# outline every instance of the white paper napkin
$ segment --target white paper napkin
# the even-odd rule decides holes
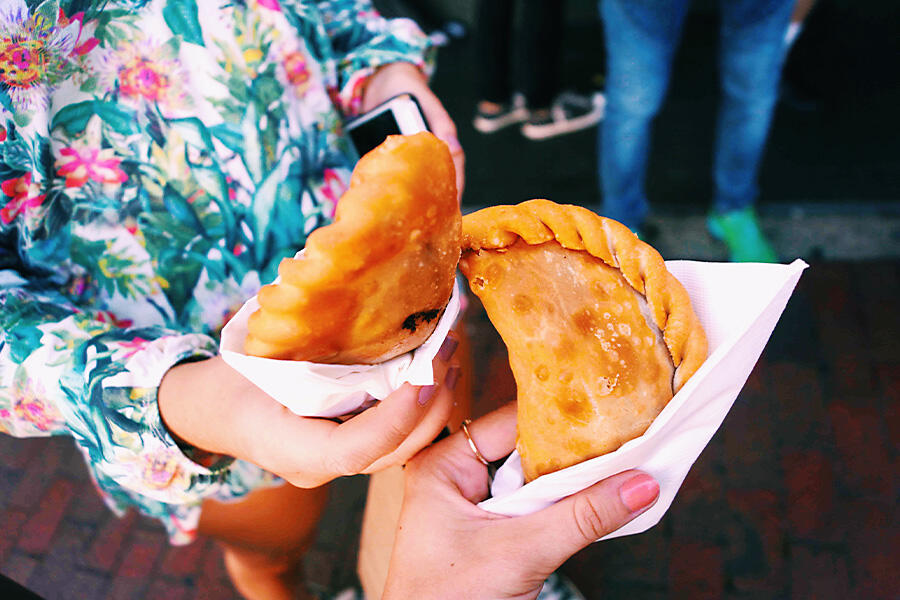
[[[430,385],[434,383],[432,362],[460,312],[460,292],[455,281],[450,300],[432,335],[420,346],[414,350],[379,364],[336,365],[299,361],[269,359],[245,355],[243,350],[249,316],[259,308],[256,296],[247,301],[223,329],[220,344],[220,352],[225,362],[294,413],[303,416],[336,417],[356,411],[370,396],[381,400],[407,382],[416,385]]]
[[[799,259],[788,265],[720,263],[672,261],[666,263],[669,270],[685,287],[708,337],[709,355],[705,362],[668,404],[642,436],[628,442],[616,451],[541,477],[525,485],[518,454],[514,453],[496,473],[491,490],[493,496],[478,505],[485,510],[511,516],[532,513],[614,474],[629,469],[641,469],[656,478],[660,485],[660,497],[652,508],[604,539],[643,532],[657,523],[667,511],[691,466],[721,424],[754,367],[803,271],[808,265]]]

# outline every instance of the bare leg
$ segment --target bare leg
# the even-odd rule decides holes
[[[199,527],[200,533],[215,538],[223,548],[226,568],[237,590],[249,600],[313,599],[302,587],[302,557],[314,540],[315,529],[326,503],[328,494],[327,486],[313,489],[303,489],[285,484],[281,486],[255,490],[240,501],[230,503],[208,500],[204,502]]]

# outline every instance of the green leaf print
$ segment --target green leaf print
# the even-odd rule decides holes
[[[74,136],[84,131],[88,121],[95,113],[94,100],[90,100],[67,105],[56,112],[51,123],[51,131],[56,129],[62,127],[68,136]]]
[[[225,146],[234,153],[242,153],[244,146],[244,139],[240,130],[231,124],[225,123],[221,123],[208,128],[209,132]]]
[[[193,208],[187,201],[171,184],[167,183],[164,189],[163,200],[165,206],[171,215],[180,222],[192,228],[199,234],[205,237],[207,233],[205,228]]]
[[[110,102],[95,101],[94,109],[97,115],[108,125],[117,132],[123,135],[130,135],[139,132],[136,112],[132,109],[126,107],[122,105]]]
[[[200,119],[193,117],[192,118],[176,119],[172,119],[168,120],[169,125],[180,133],[185,141],[199,149],[211,152],[214,150],[212,139],[209,131]]]
[[[244,139],[244,163],[250,175],[254,182],[260,182],[263,178],[263,163],[264,159],[262,146],[260,141],[259,120],[260,118],[255,108],[253,103],[247,104],[247,109],[243,119],[241,128]]]
[[[51,130],[62,127],[68,136],[75,136],[84,131],[90,118],[96,115],[115,131],[123,135],[130,135],[139,132],[136,111],[115,103],[96,100],[89,100],[68,105],[57,111],[51,123]]]
[[[269,225],[273,215],[273,210],[278,198],[279,188],[283,178],[282,165],[287,154],[282,155],[262,182],[260,182],[254,194],[252,204],[255,243],[254,250],[257,264],[264,264],[266,257]]]
[[[57,22],[59,14],[59,3],[55,0],[47,0],[34,9],[32,19],[35,24],[35,29],[43,31],[47,31],[53,27]]]
[[[5,164],[10,168],[21,171],[31,171],[34,167],[34,161],[27,145],[21,140],[16,142],[8,142],[3,145],[0,156]]]
[[[234,249],[237,239],[237,222],[233,208],[228,198],[228,187],[224,176],[217,167],[204,167],[191,164],[191,172],[198,185],[205,191],[209,199],[216,204],[219,210],[218,214],[221,218],[223,231],[215,232],[214,237],[225,239],[225,248],[230,251]]]
[[[172,32],[176,35],[180,35],[184,41],[202,46],[204,45],[201,28],[198,17],[198,8],[195,0],[169,0],[162,12],[165,21]]]
[[[10,329],[6,334],[10,349],[10,357],[15,363],[20,364],[37,349],[41,347],[42,332],[35,326],[29,325],[26,325]]]

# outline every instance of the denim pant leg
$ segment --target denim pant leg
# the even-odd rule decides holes
[[[754,202],[758,193],[757,174],[777,99],[781,71],[787,48],[784,39],[794,4],[794,0],[721,0],[722,18],[720,33],[720,76],[722,95],[718,118],[714,155],[713,177],[714,183],[714,209],[719,213],[745,208]]]
[[[649,150],[651,124],[665,98],[672,62],[689,0],[601,0],[600,8],[605,34],[607,53],[606,114],[600,126],[598,149],[600,184],[603,201],[601,213],[632,228],[639,227],[646,216],[648,205],[643,186]]]

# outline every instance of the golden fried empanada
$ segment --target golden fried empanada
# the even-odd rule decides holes
[[[280,282],[263,287],[258,296],[260,309],[250,316],[245,353],[270,358],[346,364],[383,362],[417,347],[430,336],[451,296],[460,249],[460,214],[452,159],[446,144],[427,131],[409,136],[392,136],[361,159],[352,173],[350,187],[339,201],[334,223],[310,233],[302,256],[283,260],[279,267]]]
[[[518,389],[518,447],[526,481],[614,450],[630,439],[640,436],[707,356],[706,337],[682,285],[667,271],[661,256],[624,226],[580,207],[559,205],[546,200],[531,200],[515,206],[494,206],[463,217],[463,252],[460,266],[509,350],[509,359]]]

